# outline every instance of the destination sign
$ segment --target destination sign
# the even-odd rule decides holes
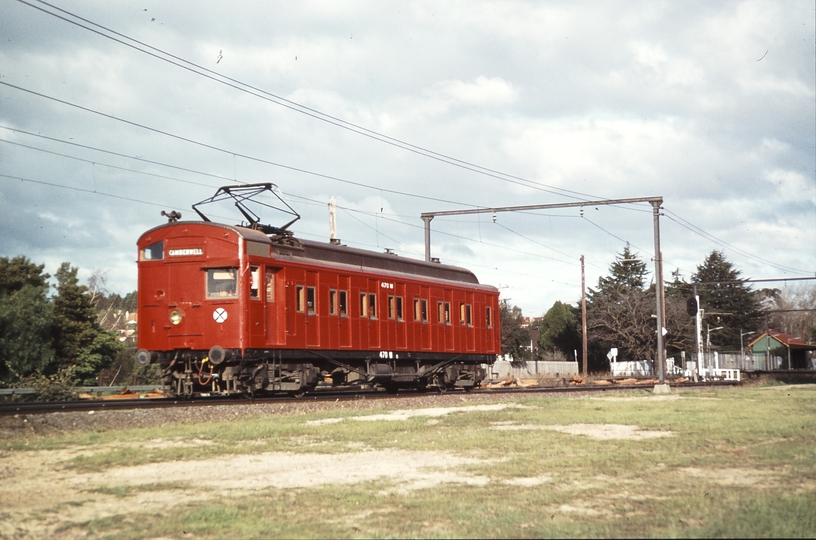
[[[183,249],[172,249],[168,250],[168,256],[174,257],[183,256],[192,256],[203,255],[203,248],[185,248]]]

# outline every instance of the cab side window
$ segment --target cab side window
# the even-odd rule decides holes
[[[233,298],[237,298],[237,269],[233,268],[226,268],[222,269],[207,269],[207,289],[206,294],[208,299]]]

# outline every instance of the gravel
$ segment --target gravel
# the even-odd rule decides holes
[[[269,402],[232,405],[212,405],[141,409],[71,412],[56,412],[44,414],[19,414],[11,416],[0,416],[0,436],[6,439],[22,437],[54,435],[78,431],[106,431],[163,426],[167,424],[232,420],[262,416],[304,414],[327,410],[355,410],[402,409],[436,407],[448,407],[465,403],[493,402],[519,399],[519,394],[492,394],[474,393],[466,394],[457,392],[444,394],[427,394],[413,396],[367,399],[363,398],[344,401],[311,401],[307,398],[296,402],[288,401],[279,403]]]

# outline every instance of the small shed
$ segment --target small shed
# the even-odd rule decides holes
[[[816,344],[810,344],[806,343],[796,336],[770,330],[753,340],[748,345],[756,359],[768,359],[765,363],[765,369],[813,369],[813,351],[816,351]]]

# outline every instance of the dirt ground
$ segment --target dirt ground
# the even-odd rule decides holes
[[[82,528],[72,526],[94,519],[140,511],[155,511],[199,501],[243,496],[259,490],[300,488],[306,489],[329,485],[355,484],[375,480],[387,480],[391,491],[400,493],[447,484],[487,485],[493,482],[522,486],[534,486],[552,482],[552,477],[541,475],[527,478],[495,479],[461,469],[493,463],[499,459],[480,459],[433,451],[377,450],[350,445],[347,453],[252,453],[182,462],[174,461],[115,468],[98,473],[78,473],[66,466],[72,458],[131,446],[135,452],[144,447],[198,446],[212,444],[208,441],[156,439],[137,444],[113,444],[29,452],[10,452],[0,457],[0,536],[12,538],[82,537]],[[495,410],[519,405],[504,403],[456,407],[432,407],[397,411],[376,415],[356,416],[312,422],[313,427],[337,421],[401,421],[408,418],[425,417],[433,424],[440,417],[457,412]],[[634,426],[605,425],[537,426],[497,423],[496,429],[553,429],[576,435],[607,439],[667,436],[671,433],[643,431]],[[190,482],[190,471],[207,471],[196,476],[195,489]]]

